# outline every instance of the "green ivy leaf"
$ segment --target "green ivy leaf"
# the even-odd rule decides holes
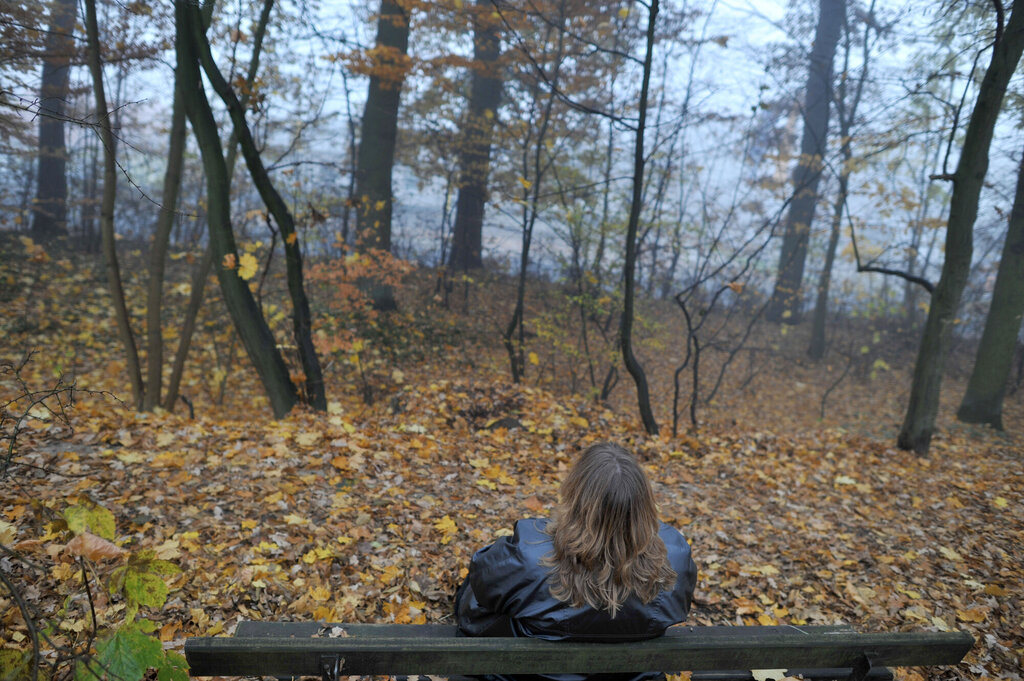
[[[164,604],[169,591],[168,587],[161,577],[153,573],[130,570],[126,575],[124,584],[125,594],[131,599],[141,605],[159,608]]]
[[[186,659],[181,655],[172,651],[167,651],[165,655],[165,662],[158,670],[158,681],[189,681],[188,666]]]
[[[109,639],[97,645],[97,654],[94,661],[89,667],[94,674],[98,663],[102,669],[105,677],[118,679],[120,681],[139,681],[150,667],[159,667],[165,658],[161,642],[138,631],[128,631],[122,630],[117,632]]]

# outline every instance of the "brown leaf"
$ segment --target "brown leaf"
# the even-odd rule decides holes
[[[67,544],[66,549],[74,555],[83,557],[92,561],[107,559],[118,558],[123,555],[124,551],[111,542],[98,536],[86,532],[77,536]]]

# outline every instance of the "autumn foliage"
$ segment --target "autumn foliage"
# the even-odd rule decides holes
[[[842,367],[822,378],[786,353],[791,336],[762,337],[779,348],[769,362],[740,370],[704,413],[701,429],[653,438],[643,436],[622,385],[603,404],[569,383],[586,371],[573,334],[573,305],[549,284],[526,319],[535,355],[523,384],[509,384],[498,335],[510,281],[473,286],[462,310],[444,311],[433,300],[432,278],[382,256],[362,255],[310,267],[330,399],[326,415],[301,410],[274,421],[214,299],[196,339],[186,387],[196,412],[139,414],[119,401],[127,389],[96,274],[84,261],[4,260],[0,280],[18,284],[5,290],[3,360],[23,368],[0,376],[5,437],[17,431],[0,495],[0,668],[27,670],[38,631],[43,674],[62,679],[85,655],[136,680],[149,667],[163,669],[161,680],[184,678],[178,654],[187,636],[229,634],[240,619],[311,619],[339,622],[449,622],[452,596],[474,550],[509,531],[514,518],[547,514],[556,500],[559,481],[580,448],[600,439],[614,439],[635,450],[654,482],[662,516],[689,537],[701,573],[691,624],[851,624],[864,630],[967,629],[979,641],[964,663],[934,678],[1012,678],[1024,660],[1024,575],[1018,553],[1024,533],[1019,397],[1008,400],[1010,434],[947,426],[928,459],[896,450],[891,443],[900,404],[886,396],[908,369],[868,340],[862,363],[830,396],[825,420],[819,420],[820,397]],[[666,405],[679,321],[654,306],[643,311],[641,351],[651,364],[658,409]],[[405,311],[385,321],[360,299],[356,278],[387,273]],[[52,387],[58,378],[78,388],[61,410],[52,397],[29,409],[24,394]],[[284,286],[271,274],[264,305],[277,305]],[[224,366],[220,393],[205,389],[216,366]],[[356,373],[361,361],[375,399],[368,401]],[[901,670],[902,679],[923,679],[928,671]],[[402,341],[383,341],[392,328],[400,328]],[[37,352],[22,366],[26,348]]]

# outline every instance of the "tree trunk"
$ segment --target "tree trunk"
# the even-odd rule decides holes
[[[116,249],[114,223],[114,210],[116,194],[116,149],[105,96],[95,0],[86,0],[85,7],[88,56],[88,64],[92,79],[100,139],[104,149],[103,195],[100,210],[100,226],[103,252],[107,263],[107,277],[119,335],[126,354],[126,366],[129,376],[135,409],[142,408],[144,391],[138,354],[121,279]]]
[[[179,342],[172,367],[167,393],[164,399],[164,408],[172,412],[178,397],[180,384],[195,328],[197,316],[202,303],[206,285],[212,266],[212,246],[208,243],[201,261],[194,267],[189,301],[179,335]],[[253,35],[253,48],[241,100],[243,107],[247,106],[258,69],[262,46],[269,17],[269,8],[265,6]],[[236,133],[232,129],[226,156],[226,175],[229,179],[233,177],[238,145]],[[208,28],[212,15],[213,3],[206,3],[201,10],[203,26]]]
[[[969,382],[957,414],[959,420],[970,423],[986,423],[1002,431],[1002,406],[1013,361],[1017,339],[1024,316],[1024,159],[1022,157],[1014,200],[990,307]]]
[[[32,210],[32,236],[42,243],[47,243],[58,237],[67,236],[67,182],[66,171],[67,153],[64,128],[65,107],[69,93],[71,57],[74,51],[73,35],[77,14],[77,0],[54,0],[51,4],[50,24],[45,43],[45,53],[39,99],[38,167],[36,195]]]
[[[362,250],[374,248],[389,252],[391,247],[391,223],[393,203],[392,186],[392,174],[397,132],[397,123],[401,89],[407,68],[407,56],[409,33],[409,17],[405,9],[395,0],[381,0],[375,56],[362,123],[359,149],[356,194],[359,205],[357,212],[357,246]]]
[[[493,10],[489,0],[478,0],[474,20],[474,63],[468,109],[462,131],[459,188],[449,264],[453,270],[468,270],[482,267],[482,232],[487,192],[492,133],[502,91],[502,79],[498,71],[498,59],[500,55],[500,43],[497,28],[490,14]]]
[[[150,411],[160,404],[162,389],[163,355],[162,322],[162,293],[166,260],[171,231],[175,220],[178,196],[181,182],[186,136],[186,118],[180,94],[175,86],[168,154],[163,187],[162,203],[158,217],[150,255],[150,273],[147,296],[147,386],[143,404],[143,410]]]
[[[802,304],[801,289],[811,227],[818,196],[817,189],[821,177],[827,144],[827,134],[832,88],[833,58],[846,12],[846,0],[820,0],[819,18],[811,54],[805,95],[803,128],[800,157],[793,173],[793,198],[787,215],[776,280],[771,303],[765,313],[768,321],[794,323],[799,321]]]
[[[196,30],[194,36],[203,68],[213,87],[227,107],[251,177],[265,205],[281,231],[285,253],[288,285],[293,307],[293,333],[305,376],[306,401],[317,410],[326,411],[326,402],[322,370],[313,344],[311,313],[303,282],[302,258],[293,216],[269,177],[245,119],[244,108],[231,87],[223,77],[213,59],[208,42],[202,29],[198,6],[193,6],[193,26]],[[265,0],[264,14],[268,16],[274,0]]]
[[[960,157],[952,179],[953,187],[946,232],[945,257],[939,281],[933,294],[915,366],[909,404],[897,441],[899,448],[923,454],[928,451],[938,409],[944,362],[949,348],[955,316],[969,271],[973,252],[973,227],[977,215],[979,198],[988,166],[989,149],[995,125],[1008,84],[1024,49],[1024,6],[1014,5],[1002,38],[994,45],[991,63],[986,72],[965,134]]]
[[[193,35],[202,28],[192,26],[193,17],[188,2],[179,0],[175,3],[177,66],[183,101],[200,149],[207,181],[209,235],[212,253],[224,299],[233,322],[250,358],[260,377],[276,417],[280,418],[289,412],[296,401],[296,391],[269,327],[246,282],[239,277],[236,269],[225,267],[225,256],[238,256],[231,223],[229,200],[230,184],[215,120],[204,90],[198,67],[198,48]]]
[[[646,38],[646,47],[635,144],[633,186],[630,210],[627,226],[626,249],[624,268],[624,290],[623,313],[620,328],[620,343],[625,367],[633,377],[637,392],[639,412],[646,432],[650,435],[658,434],[658,426],[652,412],[646,376],[642,367],[634,355],[632,347],[632,330],[634,318],[635,273],[637,257],[637,236],[643,188],[645,159],[644,152],[644,137],[647,109],[647,103],[657,16],[659,8],[659,0],[652,0],[650,5]]]

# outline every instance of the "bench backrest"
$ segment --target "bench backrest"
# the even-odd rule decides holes
[[[554,642],[527,638],[459,638],[454,627],[441,625],[321,625],[314,623],[241,622],[234,637],[196,638],[186,640],[185,653],[193,676],[320,676],[326,665],[337,663],[343,675],[436,675],[631,672],[648,670],[677,671],[838,667],[851,669],[863,663],[866,654],[876,666],[911,666],[956,664],[973,645],[973,638],[965,632],[938,632],[858,633],[847,627],[782,626],[768,627],[672,627],[663,637],[635,642],[610,644],[600,643]]]

